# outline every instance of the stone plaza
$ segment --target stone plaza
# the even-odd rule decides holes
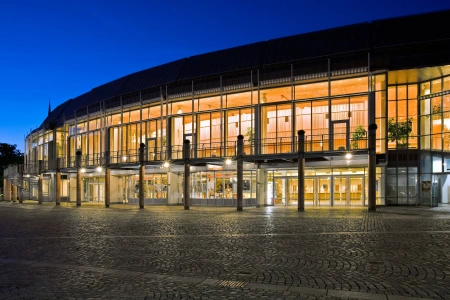
[[[59,207],[50,202],[39,205],[32,200],[22,203],[0,202],[0,299],[268,299],[450,299],[450,209],[445,207],[427,208],[381,207],[374,213],[368,213],[366,208],[306,208],[305,212],[299,212],[292,208],[280,207],[246,208],[241,213],[232,208],[216,208],[194,207],[184,211],[182,206],[139,207],[115,204],[109,208],[91,204],[77,207],[72,203],[62,203]]]

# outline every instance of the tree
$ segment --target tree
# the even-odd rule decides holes
[[[388,121],[388,140],[391,142],[397,142],[399,147],[400,146],[406,146],[408,143],[408,137],[409,135],[412,131],[412,118],[408,118],[406,121],[402,122],[395,122],[394,118],[390,118]]]
[[[23,164],[24,162],[24,155],[18,148],[17,150],[17,145],[13,144],[15,145],[4,143],[0,143],[0,187],[4,188],[3,187],[3,171],[8,165],[12,165]]]

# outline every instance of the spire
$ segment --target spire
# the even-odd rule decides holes
[[[48,111],[48,115],[50,115],[51,111],[50,98],[49,99]]]

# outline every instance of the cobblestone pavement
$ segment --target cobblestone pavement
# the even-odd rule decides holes
[[[233,208],[209,208],[193,207],[187,212],[181,207],[147,207],[141,210],[134,206],[114,205],[110,208],[96,205],[83,205],[77,208],[72,203],[56,206],[52,203],[37,204],[28,200],[25,204],[0,202],[0,298],[31,299],[243,299],[383,299],[390,300],[413,299],[450,299],[450,208],[380,207],[376,213],[369,213],[363,208],[307,208],[304,213],[297,212],[295,208],[244,208],[244,212],[238,212]]]

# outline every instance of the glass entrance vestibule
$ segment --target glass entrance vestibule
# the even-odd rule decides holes
[[[305,172],[304,192],[305,206],[362,206],[367,205],[368,201],[367,195],[368,191],[367,174],[367,168],[336,168],[332,169],[323,169],[309,170]],[[298,204],[298,175],[297,170],[274,170],[268,172],[267,204],[278,206],[289,206]],[[384,177],[380,168],[377,168],[376,195],[378,204],[384,203],[384,191],[382,190]]]

